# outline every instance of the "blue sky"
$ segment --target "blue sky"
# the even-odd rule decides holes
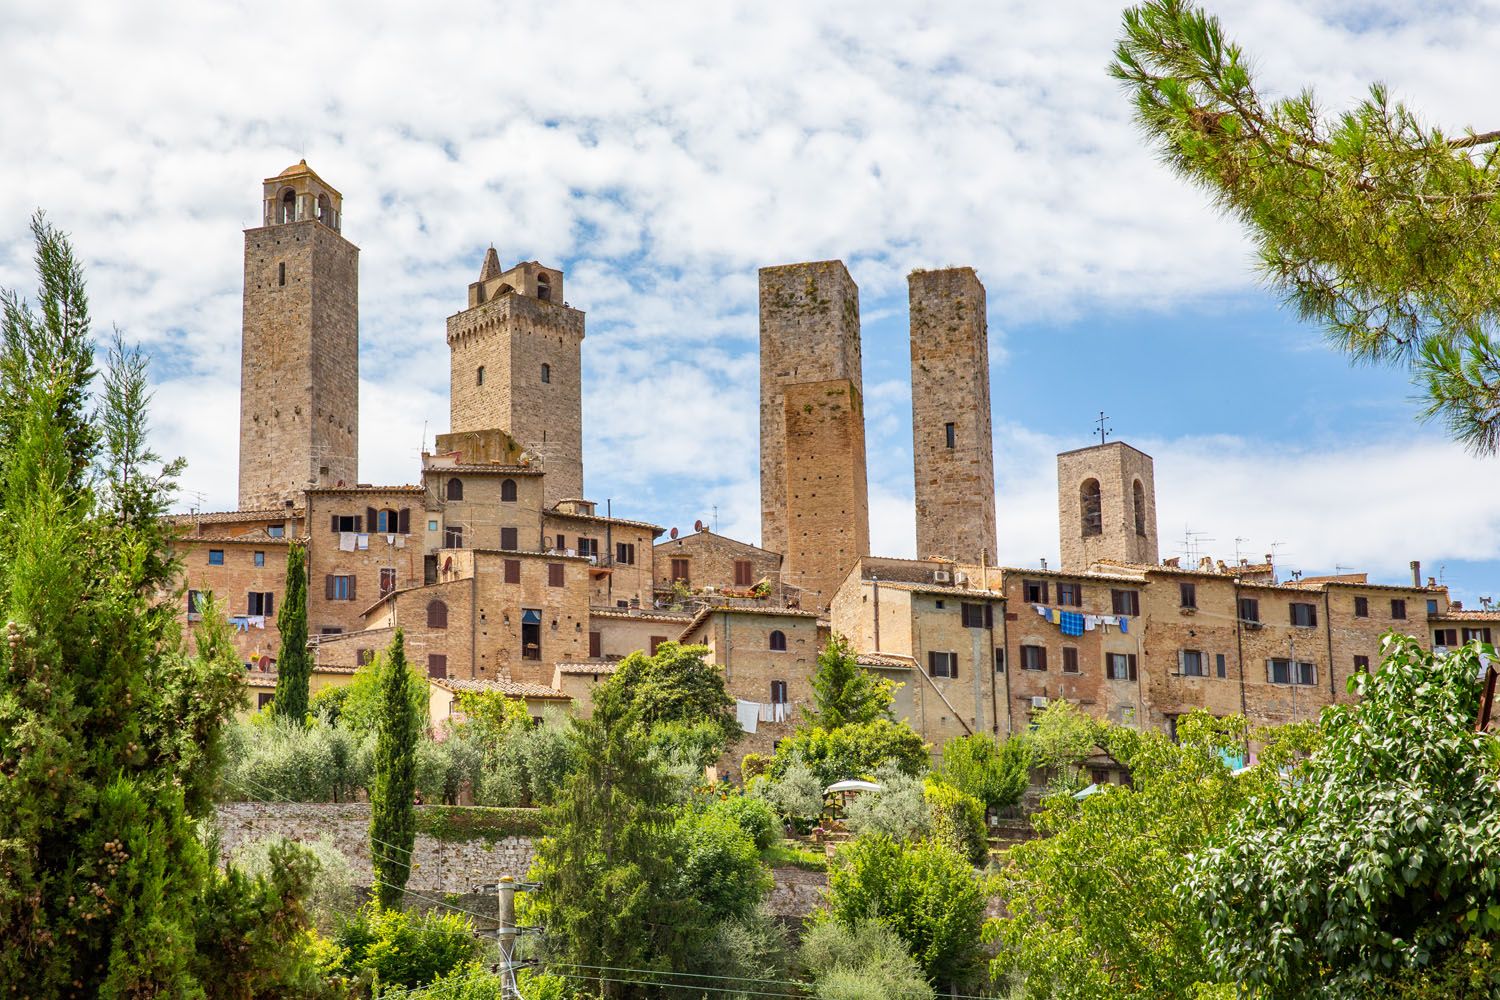
[[[1001,557],[1018,565],[1057,555],[1054,453],[1087,443],[1095,413],[1108,411],[1116,435],[1155,455],[1163,556],[1176,555],[1189,528],[1215,556],[1269,552],[1288,570],[1368,569],[1377,580],[1402,580],[1413,558],[1469,601],[1500,589],[1500,463],[1470,458],[1418,421],[1401,372],[1350,367],[1257,286],[1243,232],[1168,173],[1139,141],[1125,99],[1104,72],[1119,24],[1119,6],[1003,2],[604,6],[566,1],[518,13],[468,3],[285,5],[143,3],[129,6],[11,0],[0,12],[0,111],[13,144],[0,166],[0,286],[30,288],[25,220],[40,205],[71,234],[88,264],[96,321],[117,324],[154,354],[161,449],[190,459],[181,503],[223,510],[235,497],[242,228],[257,223],[261,179],[304,157],[345,195],[345,234],[361,247],[361,479],[410,482],[422,441],[447,428],[447,358],[442,332],[492,240],[505,263],[536,258],[566,268],[568,301],[586,311],[585,459],[587,492],[624,514],[684,527],[717,511],[723,531],[757,536],[756,267],[839,256],[862,288],[873,549],[898,556],[912,549],[905,274],[915,267],[974,265],[988,288]],[[1446,129],[1493,128],[1500,2],[1427,6],[1342,0],[1226,2],[1211,5],[1252,55],[1265,91],[1312,86],[1334,111],[1380,79]]]

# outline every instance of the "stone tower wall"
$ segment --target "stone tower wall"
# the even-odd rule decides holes
[[[917,557],[939,556],[967,563],[995,564],[996,526],[985,290],[971,267],[914,272],[908,277],[909,293]],[[953,424],[953,446],[949,448],[947,426]]]
[[[856,397],[862,396],[858,289],[841,261],[824,261],[763,268],[759,271],[760,342],[762,548],[783,553],[788,550],[786,439],[783,396],[786,385],[839,379],[849,379]],[[866,478],[862,428],[858,437],[858,452],[850,457],[857,464],[860,483]]]
[[[544,472],[545,504],[549,507],[560,499],[583,497],[581,385],[581,342],[584,336],[584,313],[564,305],[512,292],[449,317],[447,325],[451,375],[450,420],[452,433],[502,428],[541,461]],[[550,381],[542,382],[542,364],[548,365]],[[484,384],[479,384],[477,374],[480,365],[485,369]]]
[[[869,526],[861,392],[849,378],[786,385],[783,398],[784,409],[787,537],[784,580],[802,589],[801,609],[820,611],[825,609],[856,560],[869,554]]]
[[[1059,529],[1062,570],[1080,572],[1099,559],[1154,566],[1159,560],[1153,458],[1120,441],[1058,454]],[[1088,479],[1097,479],[1100,485],[1101,529],[1098,534],[1084,534],[1082,488]],[[1144,533],[1137,530],[1134,498],[1134,483],[1140,482],[1144,501]]]
[[[319,221],[310,219],[247,230],[245,234],[239,475],[239,507],[243,509],[274,507],[289,499],[300,500],[306,487],[356,483],[358,474],[358,248]],[[285,284],[281,283],[281,265],[285,265]]]

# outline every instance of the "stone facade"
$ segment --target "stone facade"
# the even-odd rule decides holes
[[[590,600],[594,606],[610,608],[651,607],[653,591],[653,541],[664,529],[649,523],[598,515],[595,505],[585,500],[561,501],[545,514],[543,525],[543,544],[546,549],[576,554],[593,559],[590,572],[592,586]]]
[[[780,605],[787,590],[782,583],[781,554],[721,535],[705,528],[676,538],[663,539],[655,545],[655,589],[664,595],[672,593],[678,579],[693,591],[740,592],[748,591],[761,581],[769,582],[772,589],[766,600]]]
[[[762,527],[760,545],[771,551],[787,552],[788,540],[786,442],[784,388],[791,384],[846,379],[852,383],[856,399],[862,395],[862,378],[858,289],[841,261],[824,261],[763,268],[759,271],[760,346],[760,422]],[[865,480],[865,456],[861,430],[858,454],[850,454],[848,464],[857,465],[859,481]]]
[[[870,550],[862,400],[857,386],[846,378],[826,381],[789,384],[783,388],[787,538],[783,578],[801,591],[801,607],[812,610],[824,609],[853,564]]]
[[[908,276],[909,302],[917,556],[921,558],[941,556],[971,563],[995,564],[996,522],[985,288],[971,267],[915,272]]]
[[[419,585],[424,577],[423,555],[428,546],[424,488],[413,486],[314,489],[306,492],[309,551],[308,624],[310,637],[352,632],[363,626],[363,612],[385,594]]]
[[[1080,570],[1100,560],[1151,566],[1159,561],[1154,482],[1154,465],[1150,456],[1124,443],[1117,441],[1058,454],[1057,458],[1061,567],[1066,570]]]
[[[245,231],[239,466],[239,503],[242,508],[265,507],[300,498],[303,490],[312,486],[354,485],[358,478],[358,248],[341,236],[341,197],[302,162],[265,182],[265,225]]]
[[[545,468],[545,504],[583,496],[581,377],[581,345],[584,338],[584,314],[562,301],[562,272],[529,261],[470,286],[468,309],[447,318],[451,372],[450,422],[453,433],[499,428],[511,434]]]

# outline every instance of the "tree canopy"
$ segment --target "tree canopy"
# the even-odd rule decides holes
[[[845,725],[866,723],[890,718],[895,686],[891,681],[874,676],[860,667],[851,646],[843,636],[833,635],[819,655],[817,667],[812,679],[815,708],[802,710],[809,724],[826,729],[835,729]]]
[[[1208,191],[1222,209],[1245,224],[1257,248],[1261,273],[1304,318],[1322,324],[1331,343],[1355,361],[1407,365],[1425,394],[1425,417],[1440,420],[1454,437],[1478,453],[1493,454],[1500,445],[1500,346],[1494,342],[1500,317],[1500,236],[1500,131],[1456,133],[1431,126],[1377,83],[1368,98],[1346,111],[1329,113],[1307,89],[1287,98],[1266,99],[1254,83],[1250,57],[1227,37],[1218,19],[1187,0],[1153,0],[1127,10],[1112,70],[1134,99],[1137,122],[1153,146],[1179,174]]]

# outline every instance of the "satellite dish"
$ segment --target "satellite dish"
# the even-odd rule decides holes
[[[675,540],[678,536],[678,529],[675,527],[673,527],[670,532],[670,538]]]
[[[702,532],[704,529],[704,525],[701,519],[695,521],[694,528],[696,532]]]

